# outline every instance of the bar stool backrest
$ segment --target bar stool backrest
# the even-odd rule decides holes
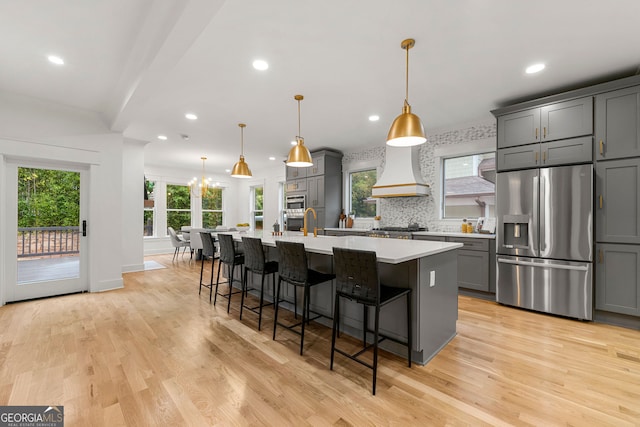
[[[242,241],[245,255],[245,268],[258,273],[263,271],[265,266],[265,257],[261,239],[249,237],[242,237]]]
[[[228,234],[218,234],[218,238],[220,243],[220,261],[227,264],[234,264],[234,260],[236,255],[234,242],[232,235]]]
[[[336,278],[336,291],[345,297],[363,303],[370,305],[374,305],[378,304],[380,291],[377,258],[375,252],[334,247],[333,249]]]
[[[202,242],[203,247],[202,248],[202,255],[208,257],[213,257],[215,253],[215,249],[214,242],[213,238],[210,233],[206,232],[200,232],[200,238]]]
[[[278,272],[280,277],[286,281],[295,284],[304,285],[308,278],[307,256],[303,243],[295,242],[290,242],[277,240],[276,245],[279,257],[279,265]]]

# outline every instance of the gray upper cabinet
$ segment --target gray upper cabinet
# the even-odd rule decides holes
[[[640,158],[627,159],[604,162],[598,162],[596,166],[596,238],[598,242],[623,243],[640,244]]]
[[[307,168],[307,177],[317,176],[325,174],[325,157],[324,153],[313,153],[312,158],[313,166]]]
[[[315,208],[325,206],[325,178],[323,174],[322,176],[318,176],[307,179],[308,198],[307,202],[307,206]]]
[[[304,167],[300,168],[296,167],[292,167],[286,166],[286,180],[291,180],[302,179],[307,177],[307,171],[309,168]]]
[[[597,244],[596,282],[595,286],[596,292],[596,309],[629,315],[640,316],[640,246],[634,245],[612,244]]]
[[[593,134],[593,97],[586,97],[552,104],[541,107],[498,116],[497,122],[498,140],[497,144],[498,148],[506,148],[534,143],[565,139]]]
[[[498,171],[503,171],[532,168],[580,163],[588,163],[592,161],[593,143],[591,135],[586,137],[576,138],[541,143],[501,149],[497,151],[497,165]]]
[[[606,160],[640,156],[640,86],[636,86],[596,95],[596,107],[595,111],[596,121],[595,133],[596,137],[596,160]]]
[[[540,121],[540,108],[535,108],[498,117],[497,121],[498,143],[498,148],[504,148],[540,142],[540,135],[539,131]]]

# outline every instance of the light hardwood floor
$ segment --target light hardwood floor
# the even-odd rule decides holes
[[[231,314],[226,314],[226,304],[210,305],[207,295],[198,296],[199,264],[180,259],[172,264],[170,255],[149,257],[169,268],[125,275],[125,289],[96,294],[79,294],[7,305],[0,308],[0,405],[64,405],[66,426],[291,425],[340,425],[528,425],[623,426],[640,425],[640,331],[541,315],[463,296],[459,298],[458,336],[425,366],[406,367],[404,359],[383,352],[380,360],[377,396],[370,395],[370,371],[337,355],[335,371],[329,371],[330,329],[314,324],[306,332],[304,357],[298,356],[298,336],[284,330],[272,341],[272,308],[265,309],[262,332],[258,332],[256,315],[248,312],[238,321],[239,297],[232,304]]]

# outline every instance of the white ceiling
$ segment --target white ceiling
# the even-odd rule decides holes
[[[390,123],[400,113],[404,97],[405,53],[399,46],[403,38],[414,38],[417,44],[410,52],[410,103],[428,130],[490,118],[490,110],[508,103],[611,78],[637,73],[640,62],[638,53],[640,2],[636,0],[540,0],[533,2],[506,0],[320,0],[182,0],[0,0],[0,91],[22,94],[101,113],[109,127],[129,137],[147,141],[144,158],[147,165],[200,169],[202,155],[208,156],[207,172],[222,173],[236,162],[240,153],[239,122],[245,122],[245,157],[253,171],[272,165],[269,155],[283,161],[297,132],[297,105],[292,96],[302,93],[302,133],[308,148],[330,147],[344,150],[383,145]],[[535,62],[545,62],[548,68],[536,75],[526,75],[523,68]],[[258,57],[269,61],[270,69],[259,73],[250,64]],[[54,66],[45,59],[52,52],[66,59],[65,66]],[[184,118],[186,111],[199,115],[195,123]],[[377,113],[381,120],[372,124],[367,117]],[[168,141],[158,141],[158,134],[168,135]],[[190,135],[186,142],[179,135]]]

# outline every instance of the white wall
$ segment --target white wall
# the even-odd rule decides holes
[[[122,169],[123,173],[122,188],[123,207],[122,212],[122,272],[140,271],[144,270],[144,255],[142,214],[144,194],[144,147],[147,142],[125,138],[123,148]]]
[[[5,176],[7,161],[31,160],[44,163],[69,164],[85,167],[89,169],[88,260],[88,289],[93,292],[122,287],[122,232],[123,227],[122,208],[122,167],[123,143],[121,134],[109,132],[99,115],[23,96],[0,94],[0,155],[2,159],[0,166],[0,175]],[[0,210],[0,245],[3,249],[2,255],[4,263],[16,261],[8,260],[7,235],[15,233],[15,230],[7,230],[6,215],[6,203]],[[8,284],[4,267],[0,276],[0,294],[3,295]],[[0,200],[7,200],[7,189],[0,184]]]

